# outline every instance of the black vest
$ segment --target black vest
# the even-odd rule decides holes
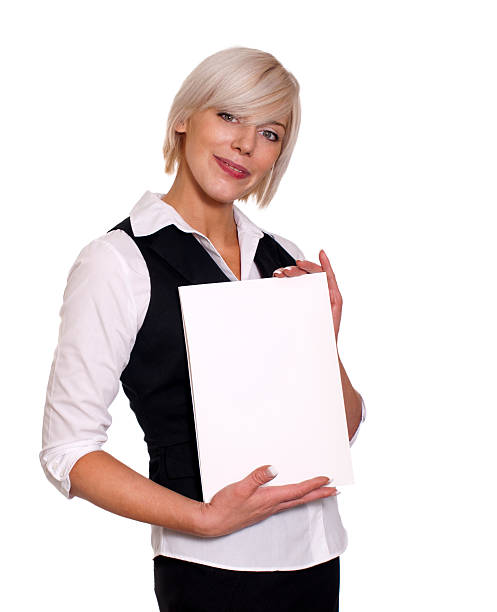
[[[149,306],[130,355],[129,361],[120,377],[123,389],[143,431],[150,458],[149,469],[150,479],[187,497],[203,502],[189,374],[178,286],[218,282],[231,282],[192,233],[183,232],[174,225],[169,225],[150,235],[134,237],[129,216],[113,228],[123,230],[134,240],[145,260],[150,277],[151,289]],[[271,236],[265,233],[258,244],[254,259],[262,278],[271,277],[276,268],[297,264],[291,255]]]

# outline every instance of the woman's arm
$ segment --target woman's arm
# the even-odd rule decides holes
[[[202,525],[201,503],[175,492],[152,481],[127,466],[105,451],[95,451],[85,455],[77,461],[70,472],[71,494],[85,499],[102,508],[118,515],[146,523],[158,525],[186,533],[197,535],[205,535]]]
[[[87,454],[79,459],[71,470],[71,494],[87,500],[98,506],[116,514],[139,521],[154,524],[201,537],[215,537],[225,535],[260,521],[280,511],[318,499],[336,495],[336,487],[323,487],[328,481],[327,477],[316,477],[296,484],[262,487],[277,474],[266,471],[268,466],[258,467],[244,478],[221,489],[209,503],[195,501],[151,481],[128,467],[104,451],[96,451]]]
[[[116,248],[119,238],[130,240],[122,231],[120,236],[115,234],[111,237],[104,236],[92,241],[81,250],[68,274],[60,315],[58,343],[54,354],[46,392],[40,461],[47,478],[65,497],[72,498],[69,473],[77,461],[88,453],[99,451],[107,439],[107,431],[112,421],[109,409],[119,390],[120,376],[129,359],[141,318],[143,309],[136,307],[133,287],[141,288],[141,276],[133,272]]]
[[[345,408],[348,431],[349,441],[353,438],[362,420],[363,420],[362,399],[360,395],[353,387],[350,381],[339,356],[338,356],[343,393]]]

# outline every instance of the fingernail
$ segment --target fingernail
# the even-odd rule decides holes
[[[339,495],[341,492],[339,491],[337,492],[336,492],[335,496]]]
[[[268,474],[272,477],[275,477],[278,473],[278,471],[276,467],[272,465],[267,468],[267,470]]]

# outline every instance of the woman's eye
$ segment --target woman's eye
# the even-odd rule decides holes
[[[263,133],[267,135],[274,137],[274,138],[269,137],[268,139],[274,142],[278,141],[279,139],[279,135],[274,132],[270,130],[263,130]]]
[[[278,134],[271,130],[262,130],[262,134],[270,141],[275,142],[279,140]],[[225,120],[225,121],[233,123],[237,118],[233,115],[227,112],[220,112],[216,114]]]
[[[222,118],[228,117],[228,119],[225,119],[226,121],[231,122],[231,119],[235,119],[235,118],[232,114],[225,112],[221,112],[217,114],[219,115],[218,116],[224,117]]]

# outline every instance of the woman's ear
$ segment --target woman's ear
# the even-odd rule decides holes
[[[186,133],[186,121],[181,121],[183,122],[179,122],[176,124],[175,131],[177,133]]]

